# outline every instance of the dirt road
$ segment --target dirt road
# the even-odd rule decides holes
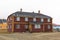
[[[55,32],[53,33],[17,33],[5,34],[0,34],[0,40],[60,40],[60,32]]]

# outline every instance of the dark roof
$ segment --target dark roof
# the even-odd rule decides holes
[[[43,18],[50,18],[52,17],[39,13],[27,12],[22,12],[18,11],[14,13],[13,13],[7,17],[14,16],[21,16],[28,17],[32,17]]]
[[[3,23],[8,21],[5,19],[0,19],[0,23]]]

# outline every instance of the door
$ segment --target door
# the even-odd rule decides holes
[[[29,32],[32,32],[32,26],[33,25],[29,24]]]
[[[29,25],[26,24],[25,26],[25,30],[28,31],[29,29]]]

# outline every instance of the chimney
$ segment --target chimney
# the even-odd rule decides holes
[[[22,12],[22,8],[21,7],[20,12]]]
[[[40,13],[40,10],[38,10],[38,13]]]
[[[35,11],[31,12],[34,13],[34,12]]]

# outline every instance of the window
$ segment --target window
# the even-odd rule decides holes
[[[50,29],[50,25],[48,25],[48,29]]]
[[[16,21],[20,21],[20,17],[18,17],[17,16]]]
[[[28,29],[28,25],[25,25],[25,28]]]
[[[35,24],[35,28],[38,29],[41,27],[40,24]]]
[[[41,18],[41,22],[45,21],[43,20],[45,19]]]
[[[28,19],[29,18],[25,17],[25,21],[28,21]]]
[[[12,25],[10,25],[9,24],[8,29],[11,29],[12,27]]]
[[[15,27],[16,29],[20,29],[20,25],[17,24]]]
[[[50,19],[48,19],[48,22],[50,22]]]
[[[33,18],[33,21],[36,21],[36,18]]]

